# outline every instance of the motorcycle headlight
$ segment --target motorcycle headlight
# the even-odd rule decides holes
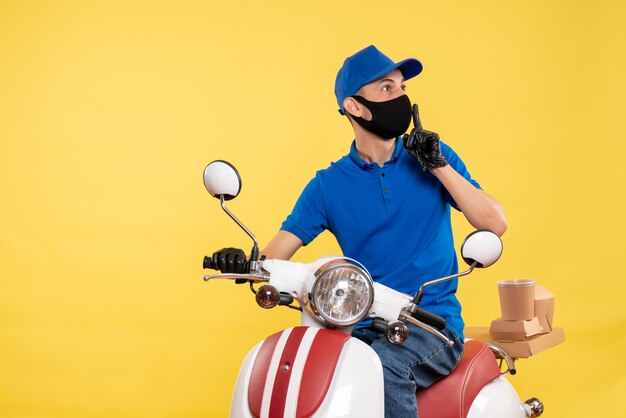
[[[337,327],[345,327],[353,325],[362,320],[368,314],[374,299],[373,281],[369,273],[362,267],[352,260],[346,259],[335,259],[326,263],[315,272],[315,279],[308,296],[309,302],[307,306],[311,312],[330,325]]]

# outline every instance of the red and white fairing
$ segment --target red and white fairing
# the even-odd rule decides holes
[[[382,366],[375,352],[366,344],[342,332],[314,327],[301,326],[286,329],[269,337],[251,350],[244,361],[237,380],[230,411],[230,418],[254,418],[357,417],[382,417],[384,413]]]

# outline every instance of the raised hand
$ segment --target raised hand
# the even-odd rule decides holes
[[[440,139],[437,133],[423,129],[420,119],[418,105],[414,103],[412,111],[414,127],[410,133],[403,136],[403,144],[407,151],[417,160],[424,170],[431,170],[435,168],[442,167],[448,164],[447,160],[442,155],[440,147]]]

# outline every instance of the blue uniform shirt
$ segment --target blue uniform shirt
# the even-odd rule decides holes
[[[393,157],[381,167],[375,163],[367,163],[359,157],[354,142],[349,154],[317,173],[304,189],[292,212],[282,224],[281,229],[293,233],[306,245],[325,229],[329,230],[336,238],[345,256],[358,260],[368,269],[374,280],[398,291],[414,295],[423,282],[456,273],[458,269],[450,218],[450,206],[456,207],[454,200],[436,177],[422,168],[397,139]],[[457,279],[427,288],[420,307],[447,318],[448,326],[462,338],[464,325],[461,315],[461,307],[456,297]],[[478,188],[479,184],[472,179],[463,162],[449,146],[441,142],[441,150],[451,167]]]

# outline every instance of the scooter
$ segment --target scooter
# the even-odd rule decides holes
[[[218,160],[207,165],[204,171],[204,184],[209,193],[220,200],[222,208],[254,242],[244,274],[222,273],[204,276],[204,280],[229,279],[241,283],[248,282],[258,305],[266,310],[283,305],[301,312],[301,326],[285,329],[266,338],[250,350],[241,367],[235,386],[230,412],[231,418],[337,418],[341,417],[380,418],[384,417],[384,394],[382,366],[377,354],[365,343],[351,336],[354,325],[369,317],[375,327],[383,332],[390,343],[401,344],[410,337],[406,323],[411,323],[437,336],[451,346],[455,343],[440,332],[445,326],[445,319],[420,308],[420,301],[427,287],[469,274],[476,268],[485,268],[496,262],[502,253],[502,242],[497,235],[489,231],[475,231],[466,238],[461,248],[462,259],[469,265],[468,270],[424,283],[414,296],[403,294],[374,281],[365,267],[356,260],[339,256],[326,256],[309,263],[303,263],[259,258],[258,239],[226,207],[225,202],[236,197],[241,189],[241,179],[236,168],[226,161]],[[496,345],[468,339],[460,362],[453,372],[430,387],[416,393],[420,418],[520,418],[541,416],[544,405],[536,397],[522,403],[513,387],[504,376],[516,372],[513,358]],[[217,260],[205,256],[202,267],[218,270]]]

